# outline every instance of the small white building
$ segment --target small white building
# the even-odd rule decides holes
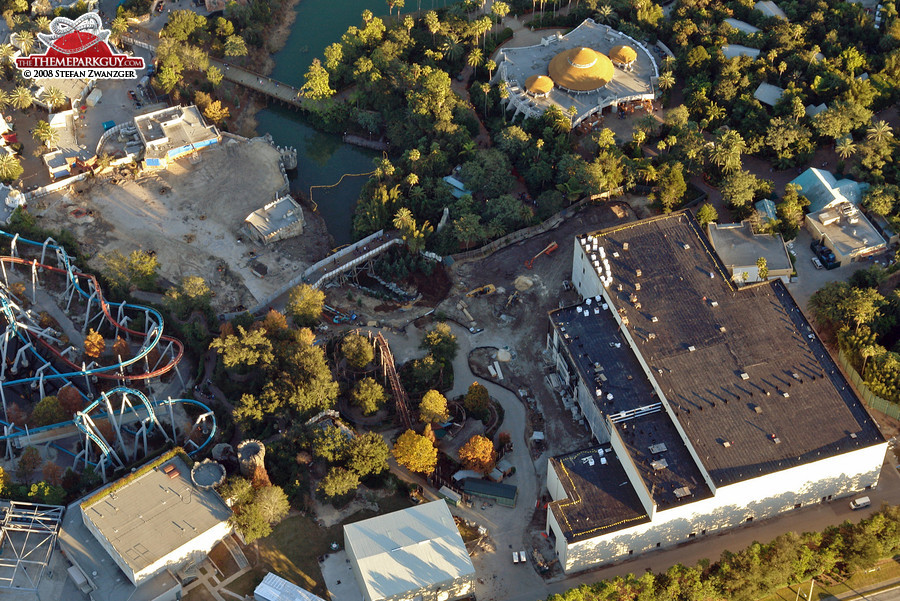
[[[457,527],[445,501],[438,500],[344,526],[344,541],[347,554],[365,601],[452,601],[471,594],[474,586],[475,570]]]
[[[250,238],[261,244],[268,244],[273,242],[302,234],[304,223],[302,208],[290,195],[286,195],[266,205],[250,214],[245,220],[244,229]]]
[[[214,125],[206,125],[199,109],[195,105],[170,107],[135,117],[134,122],[144,147],[144,166],[150,168],[166,168],[169,162],[183,156],[196,152],[201,149],[219,143],[220,133]]]
[[[255,601],[324,601],[323,599],[285,579],[269,572],[264,578],[254,591],[254,595]]]

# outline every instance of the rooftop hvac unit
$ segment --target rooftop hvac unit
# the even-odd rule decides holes
[[[651,317],[651,322],[656,323],[659,321],[657,315],[656,317],[655,315]]]
[[[641,277],[642,275],[642,271],[641,269],[637,269],[635,273],[636,277]]]
[[[853,439],[857,439],[858,436],[857,435],[855,432],[851,432],[853,433],[850,433],[850,438]]]
[[[684,250],[688,250],[690,249],[690,245],[686,243],[685,243],[682,245]]]
[[[740,375],[741,379],[744,380],[749,380],[750,378],[749,374],[748,374],[745,372],[741,372]]]
[[[730,448],[731,444],[729,441],[725,441],[722,443],[725,448]]]
[[[696,351],[696,347],[692,345],[688,347],[689,352],[692,352]]]
[[[714,300],[710,303],[712,307],[718,307],[719,305],[720,304],[716,301]]]
[[[714,272],[710,271],[709,273],[709,277],[712,279],[714,279],[715,275]]]
[[[619,258],[620,254],[616,251],[613,252],[613,257],[615,258]]]
[[[641,284],[638,282],[639,283],[635,283],[635,289],[638,291],[642,290],[641,289]]]
[[[754,405],[753,410],[754,408],[754,412],[758,414],[762,414],[763,412],[763,411],[761,407],[757,405]]]
[[[629,250],[629,244],[628,242],[624,242],[623,245],[623,250],[625,250],[625,251]]]
[[[784,398],[789,398],[789,393],[785,391],[781,393]]]
[[[721,333],[725,333],[726,332],[726,328],[725,326],[721,326],[720,325],[719,330]]]

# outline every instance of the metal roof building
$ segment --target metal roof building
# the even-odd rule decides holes
[[[361,590],[366,601],[393,600],[417,598],[427,601],[451,601],[470,594],[474,585],[475,571],[461,536],[445,501],[439,500],[343,526],[345,548]]]
[[[254,591],[254,596],[257,601],[324,601],[323,599],[296,585],[289,581],[269,572],[264,578]]]
[[[731,276],[733,281],[739,284],[761,281],[756,261],[761,257],[765,258],[768,271],[767,279],[780,278],[788,284],[793,268],[783,237],[779,234],[755,234],[749,221],[739,223],[721,224],[709,223],[708,233],[712,244]]]
[[[199,109],[193,105],[188,106],[175,106],[135,117],[134,121],[141,140],[145,147],[144,161],[147,167],[166,167],[169,161],[219,142],[220,134],[215,125],[206,125]]]

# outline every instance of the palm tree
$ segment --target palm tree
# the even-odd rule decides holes
[[[746,143],[738,132],[730,129],[720,128],[714,141],[714,145],[710,155],[710,160],[724,171],[728,173],[734,172],[741,167],[741,156],[746,149]]]
[[[4,108],[10,104],[10,98],[8,94],[4,91],[0,89],[0,109]]]
[[[510,10],[510,6],[506,3],[498,0],[495,0],[492,5],[491,10],[492,14],[498,19],[498,23],[502,23],[502,19],[509,14]]]
[[[509,98],[509,90],[505,84],[498,86],[498,93],[501,100],[500,106],[504,108],[502,111],[504,123],[505,121],[506,110],[509,105],[505,105],[502,101]]]
[[[15,156],[7,153],[0,153],[0,181],[9,182],[18,178],[22,174],[23,170],[19,161]]]
[[[45,32],[49,32],[50,20],[48,17],[42,15],[35,19],[35,24],[39,31]]]
[[[667,90],[673,87],[675,83],[675,79],[674,74],[670,71],[664,71],[659,77],[657,82],[660,89]]]
[[[17,45],[24,55],[28,55],[33,48],[35,39],[34,34],[29,31],[20,31],[16,33],[17,39]]]
[[[867,130],[867,139],[879,143],[883,142],[887,138],[892,136],[892,127],[885,121],[881,120],[873,123]]]
[[[46,143],[53,133],[53,129],[47,121],[41,120],[40,119],[32,131],[32,134],[35,139],[43,143]]]
[[[33,104],[33,98],[29,89],[22,86],[18,86],[10,93],[10,103],[13,107],[24,111]]]
[[[414,173],[409,173],[406,178],[406,183],[411,189],[419,183],[419,179],[418,175]]]
[[[483,64],[484,58],[482,50],[478,48],[474,48],[469,54],[467,60],[467,64],[472,67],[477,76],[477,67]]]
[[[459,41],[458,37],[454,35],[449,35],[441,46],[441,51],[445,53],[448,58],[452,61],[454,61],[458,59],[463,51],[463,46]]]
[[[856,152],[856,144],[851,136],[845,136],[836,142],[835,148],[838,155],[845,160],[851,157]]]
[[[54,112],[54,110],[63,107],[67,101],[66,95],[58,88],[52,87],[46,90],[43,96],[43,101],[48,105],[50,112]]]
[[[485,68],[489,71],[489,80],[493,79],[492,78],[492,73],[497,67],[496,62],[490,59],[489,59],[484,63]]]
[[[0,60],[4,64],[9,64],[11,60],[15,53],[16,49],[9,43],[0,45]]]
[[[435,34],[439,31],[440,27],[440,21],[438,16],[435,11],[431,10],[426,13],[423,20],[427,28],[431,34],[433,42]]]
[[[616,14],[612,7],[608,4],[604,4],[597,9],[597,15],[600,22],[607,25],[613,25],[617,19]]]
[[[126,32],[128,28],[128,24],[125,18],[121,17],[116,17],[112,22],[110,26],[111,33],[113,37],[117,38]]]

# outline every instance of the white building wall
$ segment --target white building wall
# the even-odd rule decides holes
[[[202,552],[207,555],[215,545],[231,532],[231,527],[228,522],[221,522],[147,567],[135,574],[134,579],[135,584],[139,584],[164,570],[170,566],[174,572],[181,568],[194,553]]]
[[[877,484],[887,448],[887,442],[720,488],[714,497],[657,512],[652,522],[567,545],[549,513],[547,525],[555,525],[557,532],[557,550],[561,565],[566,573],[575,572],[629,556],[629,551],[638,554],[660,547],[667,547],[713,531],[746,523],[748,519],[759,520],[791,510],[797,505],[808,505],[822,502],[823,498],[846,496]]]

